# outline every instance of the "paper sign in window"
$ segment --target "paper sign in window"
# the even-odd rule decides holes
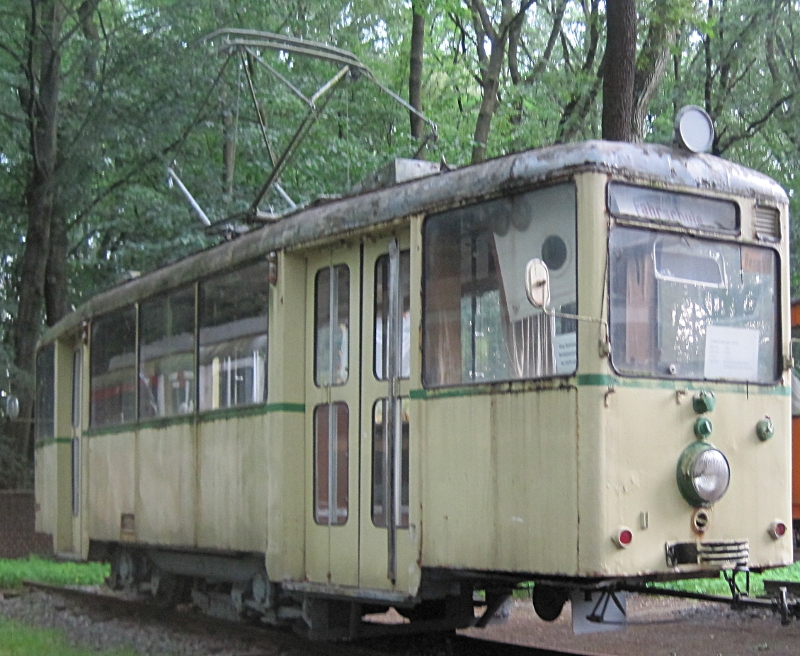
[[[707,326],[704,368],[704,378],[712,379],[756,380],[758,372],[758,357],[760,334],[758,330],[752,329],[715,326]]]

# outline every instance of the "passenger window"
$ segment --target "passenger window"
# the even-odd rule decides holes
[[[73,354],[72,387],[72,397],[71,424],[73,428],[80,429],[81,425],[81,398],[82,352],[78,348]]]
[[[527,263],[534,258],[541,258],[549,269],[552,309],[569,314],[577,313],[576,193],[574,184],[568,183],[458,209],[429,217],[424,223],[423,340],[423,378],[426,387],[530,379],[573,374],[577,364],[577,326],[575,320],[552,317],[533,307],[526,297],[524,279]]]
[[[139,418],[170,416],[189,413],[194,411],[194,340],[195,294],[194,286],[159,296],[142,303],[140,309]]]
[[[90,375],[90,421],[92,427],[111,426],[133,421],[136,417],[135,399],[136,373],[135,345],[136,339],[136,308],[131,306],[108,314],[93,320],[91,332]]]
[[[35,425],[35,438],[37,442],[54,437],[55,421],[55,373],[54,369],[55,359],[55,347],[53,343],[39,350],[36,360],[36,402]]]
[[[349,410],[347,404],[343,402],[318,405],[314,411],[314,515],[316,523],[322,525],[342,525],[347,522],[349,502],[349,450],[348,446],[349,424]]]
[[[378,258],[375,265],[374,332],[374,374],[377,380],[387,380],[387,375],[385,364],[388,360],[388,342],[383,337],[387,335],[389,312],[389,255],[385,254]],[[409,378],[410,370],[410,251],[401,251],[400,256],[400,290],[402,313],[402,354],[400,378]]]
[[[267,262],[261,262],[203,282],[200,286],[199,375],[199,410],[209,410],[262,403],[267,400],[268,313],[269,289]]]
[[[349,268],[345,265],[337,265],[318,270],[315,282],[315,346],[314,373],[316,385],[320,387],[344,385],[349,378],[349,356],[350,282]]]
[[[387,527],[386,508],[386,490],[387,486],[386,471],[387,438],[384,419],[387,412],[388,398],[377,399],[373,407],[372,444],[373,448],[372,465],[372,520],[375,527]],[[400,443],[395,445],[395,516],[398,520],[395,525],[401,528],[407,528],[409,524],[409,424],[407,399],[400,398],[398,421],[402,427]]]

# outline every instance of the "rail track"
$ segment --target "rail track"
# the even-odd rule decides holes
[[[106,624],[118,620],[170,634],[189,636],[196,642],[211,641],[215,643],[207,653],[255,656],[298,656],[305,655],[348,656],[604,656],[598,652],[552,650],[512,644],[450,633],[411,635],[363,640],[353,643],[322,643],[309,641],[287,630],[249,623],[228,621],[203,615],[186,607],[166,607],[146,598],[126,596],[110,592],[55,586],[26,581],[26,588],[49,595],[56,608],[86,618],[88,626]]]

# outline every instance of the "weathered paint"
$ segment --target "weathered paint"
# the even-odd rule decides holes
[[[691,394],[706,388],[716,393],[711,442],[726,454],[733,470],[730,490],[712,510],[707,539],[750,539],[752,567],[790,562],[790,540],[772,540],[765,529],[774,519],[788,519],[790,508],[780,486],[789,486],[789,386],[786,378],[776,385],[715,384],[618,376],[600,351],[600,324],[582,322],[578,329],[578,372],[570,378],[427,390],[422,387],[420,354],[422,251],[421,227],[424,214],[576,174],[578,217],[578,295],[581,315],[607,319],[606,274],[608,217],[605,211],[605,186],[609,177],[685,190],[711,190],[740,203],[743,241],[754,241],[753,211],[756,201],[768,201],[780,209],[783,234],[789,234],[786,194],[767,178],[709,156],[690,157],[662,147],[591,142],[515,155],[474,167],[305,210],[278,223],[99,295],[46,334],[44,342],[63,336],[92,316],[279,249],[279,279],[270,296],[269,404],[93,431],[84,439],[83,551],[89,540],[119,541],[121,514],[135,514],[137,540],[154,544],[264,552],[270,578],[331,591],[367,588],[404,599],[418,591],[422,567],[529,574],[608,576],[666,573],[664,542],[695,540],[690,523],[692,508],[680,497],[675,480],[676,458],[694,436]],[[333,530],[313,523],[313,407],[321,401],[310,378],[313,335],[313,275],[323,260],[349,261],[353,300],[365,291],[362,313],[352,308],[351,331],[367,336],[360,342],[363,376],[371,372],[371,280],[374,256],[394,233],[411,247],[411,376],[401,391],[410,397],[410,529],[398,531],[398,579],[394,590],[382,573],[385,563],[384,532],[370,525],[371,404],[380,390],[367,384],[348,391],[351,414],[350,523],[337,543]],[[37,448],[37,527],[56,526],[63,482],[63,443]],[[775,424],[775,438],[760,443],[754,427],[767,414]],[[621,551],[611,539],[621,525],[633,530],[633,545]],[[358,341],[351,337],[351,375],[356,377]],[[783,353],[789,353],[788,312],[783,314]],[[360,248],[365,254],[364,281],[358,280]],[[789,262],[786,241],[779,246],[782,261]],[[788,309],[788,289],[782,289],[781,306]],[[67,410],[57,403],[60,422]]]
[[[566,388],[542,393],[500,394],[469,398],[447,398],[414,404],[420,416],[413,426],[422,437],[422,503],[424,519],[422,547],[422,566],[573,575],[577,569],[578,505],[576,442],[577,396],[574,389]]]
[[[203,423],[198,430],[197,462],[187,463],[190,467],[187,473],[197,472],[197,547],[237,551],[264,552],[267,544],[266,524],[267,508],[267,492],[270,464],[268,444],[272,436],[267,415],[257,418],[235,418]],[[193,506],[187,509],[191,517],[195,510]]]
[[[88,486],[87,515],[89,537],[94,540],[116,542],[120,540],[121,519],[122,513],[136,513],[137,462],[135,433],[131,431],[107,435],[100,439],[90,439],[85,442],[88,453],[87,469],[90,477]]]
[[[597,397],[598,424],[604,430],[596,437],[604,450],[605,472],[596,488],[605,516],[597,534],[585,535],[587,543],[594,541],[587,555],[582,552],[581,569],[588,574],[594,570],[609,575],[667,571],[664,558],[664,541],[693,541],[698,539],[691,526],[693,507],[683,499],[678,488],[675,469],[682,451],[696,439],[692,428],[696,417],[689,394],[677,403],[675,393],[629,389],[619,389],[610,397],[608,407]],[[791,471],[788,405],[783,397],[718,393],[716,409],[710,414],[714,427],[709,442],[727,457],[731,470],[730,486],[723,498],[711,507],[708,528],[702,539],[708,541],[750,539],[750,567],[786,564],[792,561],[792,540],[773,540],[768,534],[769,525],[776,519],[787,521],[791,511],[788,495],[779,493],[789,488]],[[756,436],[756,424],[765,414],[772,417],[776,431],[775,439],[761,442]],[[619,550],[610,539],[619,526],[628,526],[635,536],[629,549]],[[640,519],[642,513],[648,513],[648,526],[643,530]]]

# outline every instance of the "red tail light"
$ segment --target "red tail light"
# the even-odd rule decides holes
[[[614,541],[617,546],[621,548],[627,548],[631,544],[633,537],[632,531],[626,527],[621,527],[617,533],[614,537]]]

